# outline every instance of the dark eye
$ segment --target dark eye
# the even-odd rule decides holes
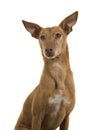
[[[40,38],[42,41],[46,40],[46,39],[45,35],[41,35]]]
[[[61,36],[61,34],[60,33],[56,33],[55,35],[55,39],[59,39]]]

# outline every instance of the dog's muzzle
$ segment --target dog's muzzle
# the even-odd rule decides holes
[[[53,49],[50,48],[46,48],[45,51],[45,55],[50,58],[54,56]]]

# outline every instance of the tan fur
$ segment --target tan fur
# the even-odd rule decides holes
[[[76,23],[78,14],[78,12],[75,12],[69,16],[64,19],[59,25],[59,26],[47,28],[43,28],[38,25],[34,23],[23,21],[23,23],[26,29],[30,32],[32,36],[38,39],[40,44],[42,54],[44,62],[44,66],[42,74],[39,85],[35,88],[33,92],[28,96],[24,103],[23,108],[16,125],[14,130],[54,130],[60,126],[60,130],[68,130],[69,116],[75,104],[75,93],[73,77],[72,70],[71,72],[69,61],[69,55],[67,41],[67,36],[72,30],[72,26]]]

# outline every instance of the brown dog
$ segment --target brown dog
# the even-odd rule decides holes
[[[78,12],[74,12],[74,13],[64,19],[58,26],[46,28],[43,28],[38,25],[34,23],[23,21],[23,23],[25,27],[31,34],[31,35],[39,40],[40,45],[44,62],[44,67],[40,82],[38,86],[35,89],[27,98],[24,104],[23,109],[20,115],[14,130],[54,130],[58,127],[60,127],[60,130],[68,130],[69,118],[69,116],[74,106],[75,102],[75,93],[73,77],[72,70],[71,72],[69,61],[69,56],[68,47],[66,39],[67,39],[67,35],[72,31],[72,26],[76,23],[78,15]]]

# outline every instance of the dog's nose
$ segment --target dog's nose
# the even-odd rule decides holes
[[[46,48],[45,51],[47,53],[51,53],[52,51],[52,49],[50,48]]]
[[[45,49],[45,53],[48,57],[52,57],[53,55],[53,49],[49,48],[47,48]]]

